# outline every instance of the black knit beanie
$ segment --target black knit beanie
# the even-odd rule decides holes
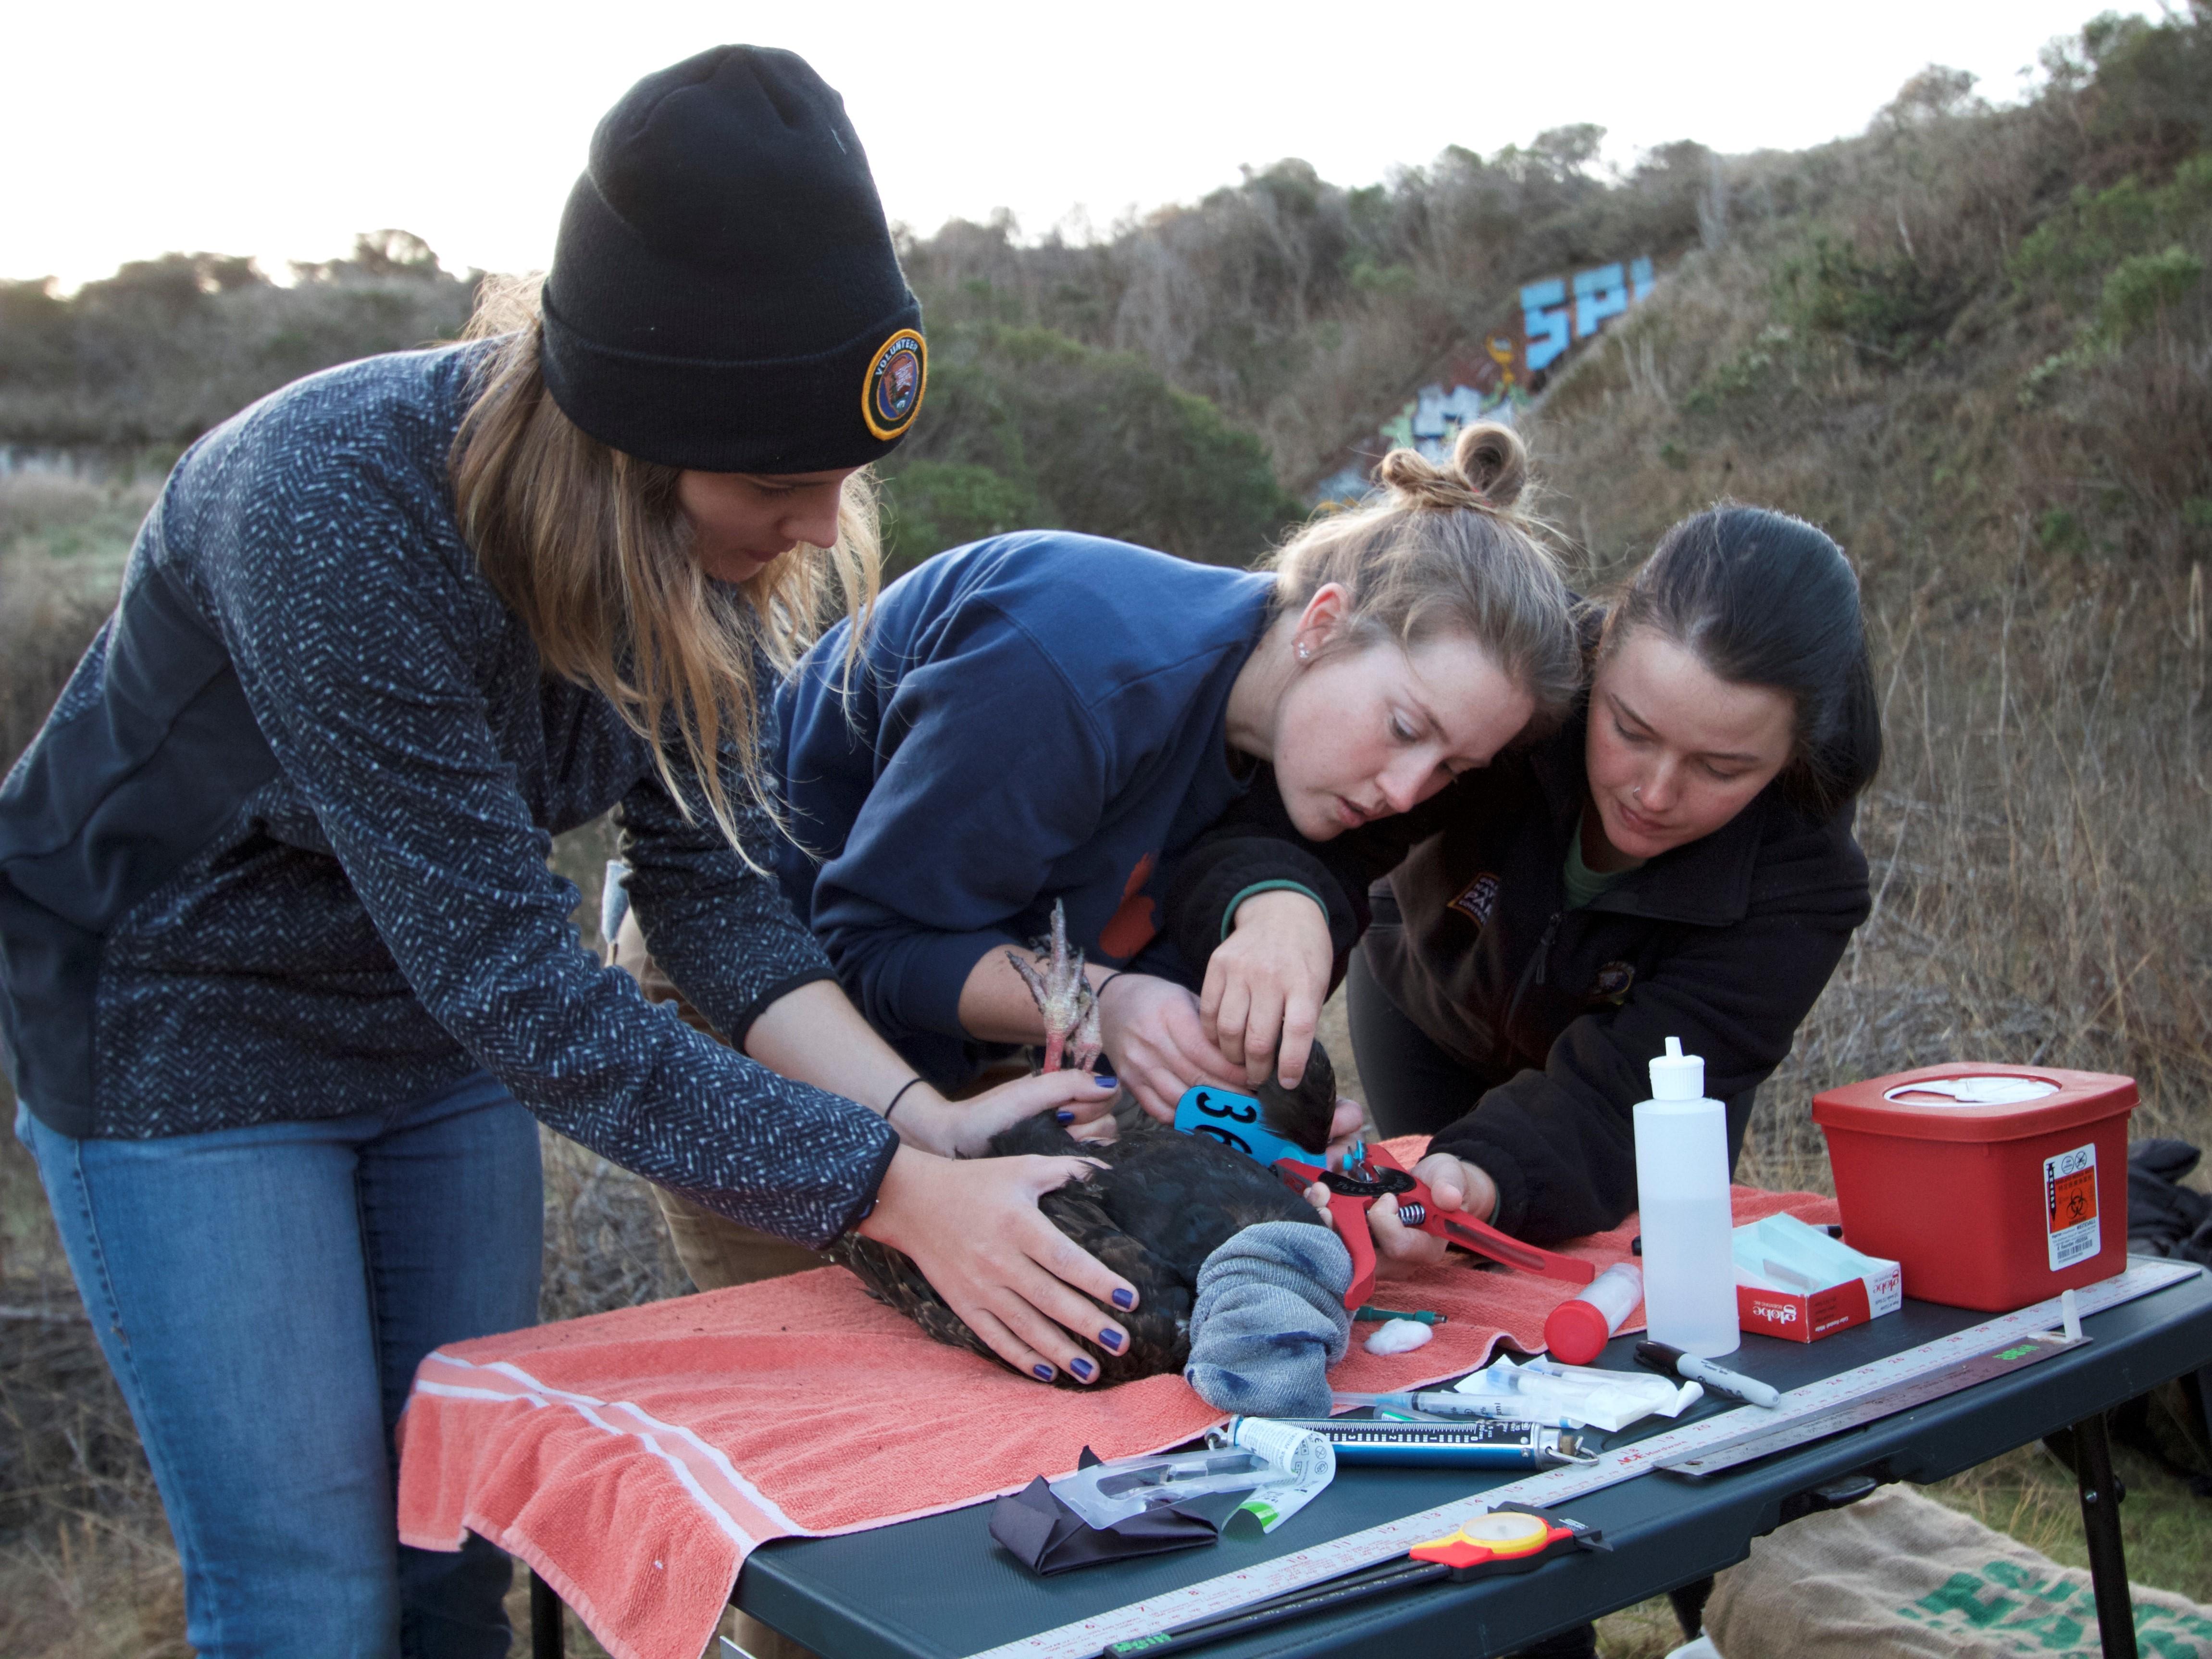
[[[919,303],[902,277],[863,149],[836,94],[793,52],[721,46],[641,79],[600,122],[562,220],[553,266],[544,290],[543,375],[556,404],[580,428],[612,447],[664,465],[710,471],[800,473],[859,465],[887,454],[908,429],[921,401],[927,369]]]

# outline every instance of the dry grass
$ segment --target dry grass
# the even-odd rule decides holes
[[[1860,820],[1879,902],[1764,1100],[1748,1169],[1765,1184],[1818,1182],[1826,1158],[1804,1109],[1809,1092],[1834,1083],[1943,1059],[1975,1058],[2128,1073],[2139,1079],[2144,1099],[2133,1133],[2212,1139],[2205,1103],[2212,1072],[2212,984],[2203,946],[2212,931],[2212,885],[2200,854],[2206,798],[2202,702],[2203,643],[2172,628],[2181,592],[2146,575],[2053,584],[2021,570],[1988,624],[1939,630],[1924,612],[1880,616],[1893,689],[1889,711],[1890,764]]]
[[[81,1310],[27,1153],[10,1135],[0,1138],[0,1300],[15,1316],[0,1316],[0,1651],[15,1659],[76,1659],[79,1655],[123,1659],[183,1659],[182,1578],[136,1432]],[[14,1108],[0,1086],[9,1122]]]
[[[1877,906],[1761,1101],[1743,1171],[1765,1185],[1823,1186],[1826,1155],[1805,1110],[1810,1093],[1839,1081],[1961,1056],[2124,1072],[2143,1087],[2135,1132],[2212,1139],[2212,874],[2201,854],[2212,787],[2205,690],[2211,659],[2201,563],[2129,553],[2159,538],[2113,510],[2100,546],[2055,555],[2037,532],[2051,481],[2030,448],[2080,434],[2018,407],[2021,381],[2051,340],[2029,330],[1988,341],[1978,352],[1872,370],[1848,349],[1793,333],[1776,312],[1769,259],[1736,249],[1694,257],[1641,313],[1564,379],[1532,430],[1541,472],[1555,483],[1552,516],[1581,544],[1595,586],[1620,574],[1673,520],[1722,496],[1788,507],[1832,531],[1860,566],[1885,705],[1887,763],[1857,823],[1873,872]],[[2099,406],[2142,364],[2095,367],[2075,395]],[[2157,439],[2165,453],[2212,446],[2212,424],[2185,421]],[[2170,464],[2144,439],[2127,464],[2145,475]]]
[[[1667,1598],[1655,1597],[1596,1620],[1598,1648],[1601,1659],[1662,1659],[1684,1642],[1680,1626]]]

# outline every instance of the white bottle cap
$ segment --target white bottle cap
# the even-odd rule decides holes
[[[1667,1053],[1649,1061],[1651,1097],[1656,1100],[1695,1100],[1704,1097],[1704,1061],[1701,1056],[1683,1054],[1680,1039],[1670,1036],[1666,1040]]]

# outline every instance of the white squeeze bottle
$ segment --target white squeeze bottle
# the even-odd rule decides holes
[[[1732,1220],[1725,1109],[1704,1095],[1704,1061],[1682,1053],[1680,1039],[1669,1036],[1665,1054],[1649,1062],[1652,1097],[1634,1106],[1633,1116],[1648,1337],[1693,1355],[1710,1358],[1735,1352],[1741,1341],[1731,1245]]]

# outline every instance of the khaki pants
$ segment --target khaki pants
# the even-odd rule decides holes
[[[696,1289],[708,1291],[783,1276],[824,1265],[825,1258],[812,1250],[773,1235],[744,1226],[657,1186],[653,1190],[678,1259]],[[687,1001],[650,956],[634,915],[626,915],[612,947],[613,964],[631,974],[649,1001],[673,1003],[681,1018],[696,1029],[720,1041],[720,1036]]]

